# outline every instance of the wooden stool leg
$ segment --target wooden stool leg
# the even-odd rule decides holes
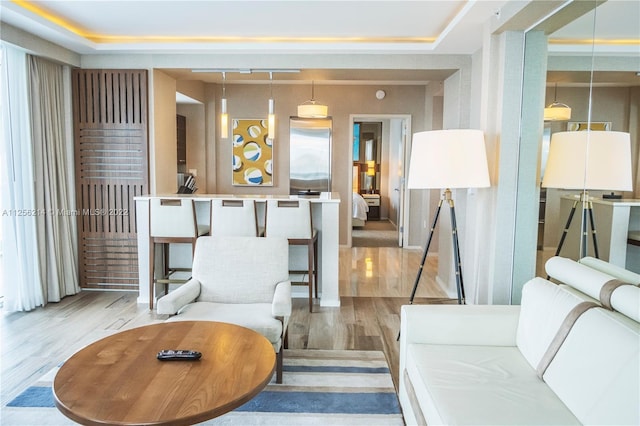
[[[163,279],[168,278],[170,271],[170,243],[166,243],[162,244],[163,252],[163,263],[164,261],[163,270]],[[164,286],[164,294],[168,294],[169,287],[169,283],[165,281]]]
[[[315,297],[317,300],[318,296],[318,242],[316,238],[313,245],[314,253],[313,260],[314,258],[314,270],[313,268],[314,274]]]
[[[155,258],[154,260],[155,254],[155,243],[151,239],[149,246],[149,310],[153,310],[154,285],[154,274]]]
[[[309,240],[307,247],[308,255],[308,274],[309,296],[309,312],[313,312],[313,276],[314,278],[313,271],[313,241]]]

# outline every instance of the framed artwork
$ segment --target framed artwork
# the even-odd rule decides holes
[[[267,120],[261,119],[232,119],[232,141],[233,145],[232,154],[232,185],[237,186],[273,186],[273,140],[267,138],[268,132]]]
[[[590,129],[594,131],[611,131],[611,122],[591,122]],[[567,131],[578,131],[587,130],[588,122],[567,122]]]

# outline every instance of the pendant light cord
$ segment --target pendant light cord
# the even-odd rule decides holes
[[[223,71],[222,74],[223,79],[222,92],[222,97],[225,98],[226,96],[226,89],[225,85],[226,81],[226,72]]]

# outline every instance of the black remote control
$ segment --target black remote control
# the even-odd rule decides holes
[[[198,360],[201,358],[202,354],[199,352],[191,350],[161,350],[157,355],[157,359],[162,361],[177,360]]]

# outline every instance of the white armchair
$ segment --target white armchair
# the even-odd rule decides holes
[[[249,328],[265,336],[272,344],[277,355],[277,382],[282,383],[283,348],[285,344],[288,321],[291,314],[291,284],[288,277],[288,240],[283,238],[237,237],[216,237],[208,236],[197,239],[192,271],[192,279],[174,291],[159,299],[157,303],[157,313],[173,315],[166,321],[215,321],[231,323]]]

